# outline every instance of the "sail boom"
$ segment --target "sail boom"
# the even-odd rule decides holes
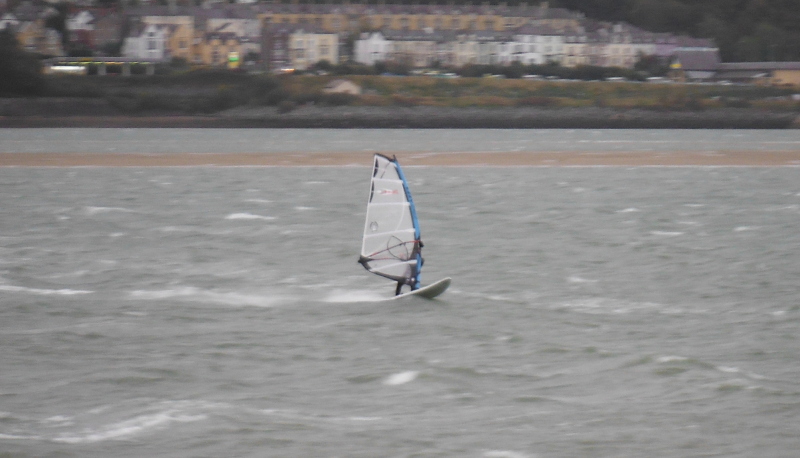
[[[387,206],[405,206],[407,207],[411,205],[407,202],[385,202],[381,203],[377,203],[371,204],[376,207]]]
[[[384,237],[388,234],[413,234],[416,232],[412,229],[408,229],[404,230],[398,230],[382,232],[369,234],[364,234],[364,238]],[[413,238],[408,242],[413,242],[414,240]]]

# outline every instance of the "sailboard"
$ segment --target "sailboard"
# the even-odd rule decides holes
[[[421,272],[424,261],[421,254],[423,245],[415,206],[405,177],[396,157],[390,158],[381,154],[375,154],[361,252],[359,261],[367,271],[398,283],[397,293],[396,297],[417,296],[428,298],[433,298],[443,293],[450,284],[450,278],[446,278],[426,287],[421,286]],[[411,291],[403,294],[399,294],[403,285],[409,286]]]

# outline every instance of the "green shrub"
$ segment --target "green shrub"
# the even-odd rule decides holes
[[[550,97],[532,96],[531,97],[527,97],[517,100],[516,104],[519,106],[530,106],[547,107],[554,106],[558,105],[558,99]]]
[[[358,96],[350,94],[342,93],[333,93],[331,94],[325,94],[321,101],[326,105],[333,106],[342,106],[349,105],[353,104],[357,99],[358,101]]]
[[[282,100],[278,105],[278,112],[282,114],[284,114],[293,111],[296,107],[296,103],[290,100]]]

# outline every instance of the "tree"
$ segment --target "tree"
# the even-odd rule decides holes
[[[66,46],[69,42],[69,31],[66,26],[66,20],[69,6],[66,2],[62,2],[55,5],[57,13],[48,17],[45,22],[45,26],[56,31],[61,35],[62,45]]]
[[[35,56],[21,50],[15,37],[8,30],[2,30],[0,34],[0,95],[7,96],[24,96],[40,94],[44,88],[44,81],[41,71],[41,64]]]
[[[664,76],[669,72],[669,67],[665,61],[657,56],[653,55],[646,55],[640,54],[638,59],[633,68],[638,71],[643,72],[650,76]]]

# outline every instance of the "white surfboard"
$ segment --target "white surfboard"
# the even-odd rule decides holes
[[[393,299],[397,299],[415,296],[429,299],[433,299],[446,291],[451,283],[451,278],[448,277],[431,284],[412,291],[395,296]]]

